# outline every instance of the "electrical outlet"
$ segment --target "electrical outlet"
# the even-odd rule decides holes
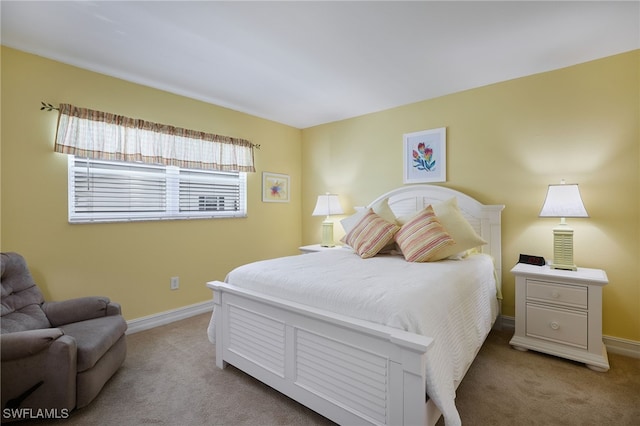
[[[175,290],[179,289],[179,277],[171,277],[170,284],[170,288],[171,290]]]

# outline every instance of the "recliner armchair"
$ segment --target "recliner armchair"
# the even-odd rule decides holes
[[[42,294],[36,285],[23,257],[16,253],[1,253],[1,333],[0,337],[2,421],[18,420],[6,409],[63,410],[67,413],[76,408],[84,407],[96,397],[105,384],[123,363],[126,356],[126,323],[121,314],[121,306],[105,297],[86,297],[57,302],[45,302]]]

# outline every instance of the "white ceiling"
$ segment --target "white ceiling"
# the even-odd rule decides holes
[[[388,1],[321,2],[114,1],[1,1],[1,44],[76,66],[302,128],[365,114],[519,77],[552,70],[640,48],[640,2],[578,2]]]

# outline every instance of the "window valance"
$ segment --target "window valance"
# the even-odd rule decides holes
[[[255,145],[247,140],[190,130],[78,107],[68,104],[60,104],[58,126],[54,151],[90,159],[113,160],[170,165],[185,168],[245,172],[255,172],[253,149]]]

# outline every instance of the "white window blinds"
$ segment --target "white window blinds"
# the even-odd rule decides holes
[[[246,217],[246,173],[183,169],[179,167],[147,164],[85,159],[69,155],[69,222],[74,223],[141,220],[210,218],[223,217]]]

